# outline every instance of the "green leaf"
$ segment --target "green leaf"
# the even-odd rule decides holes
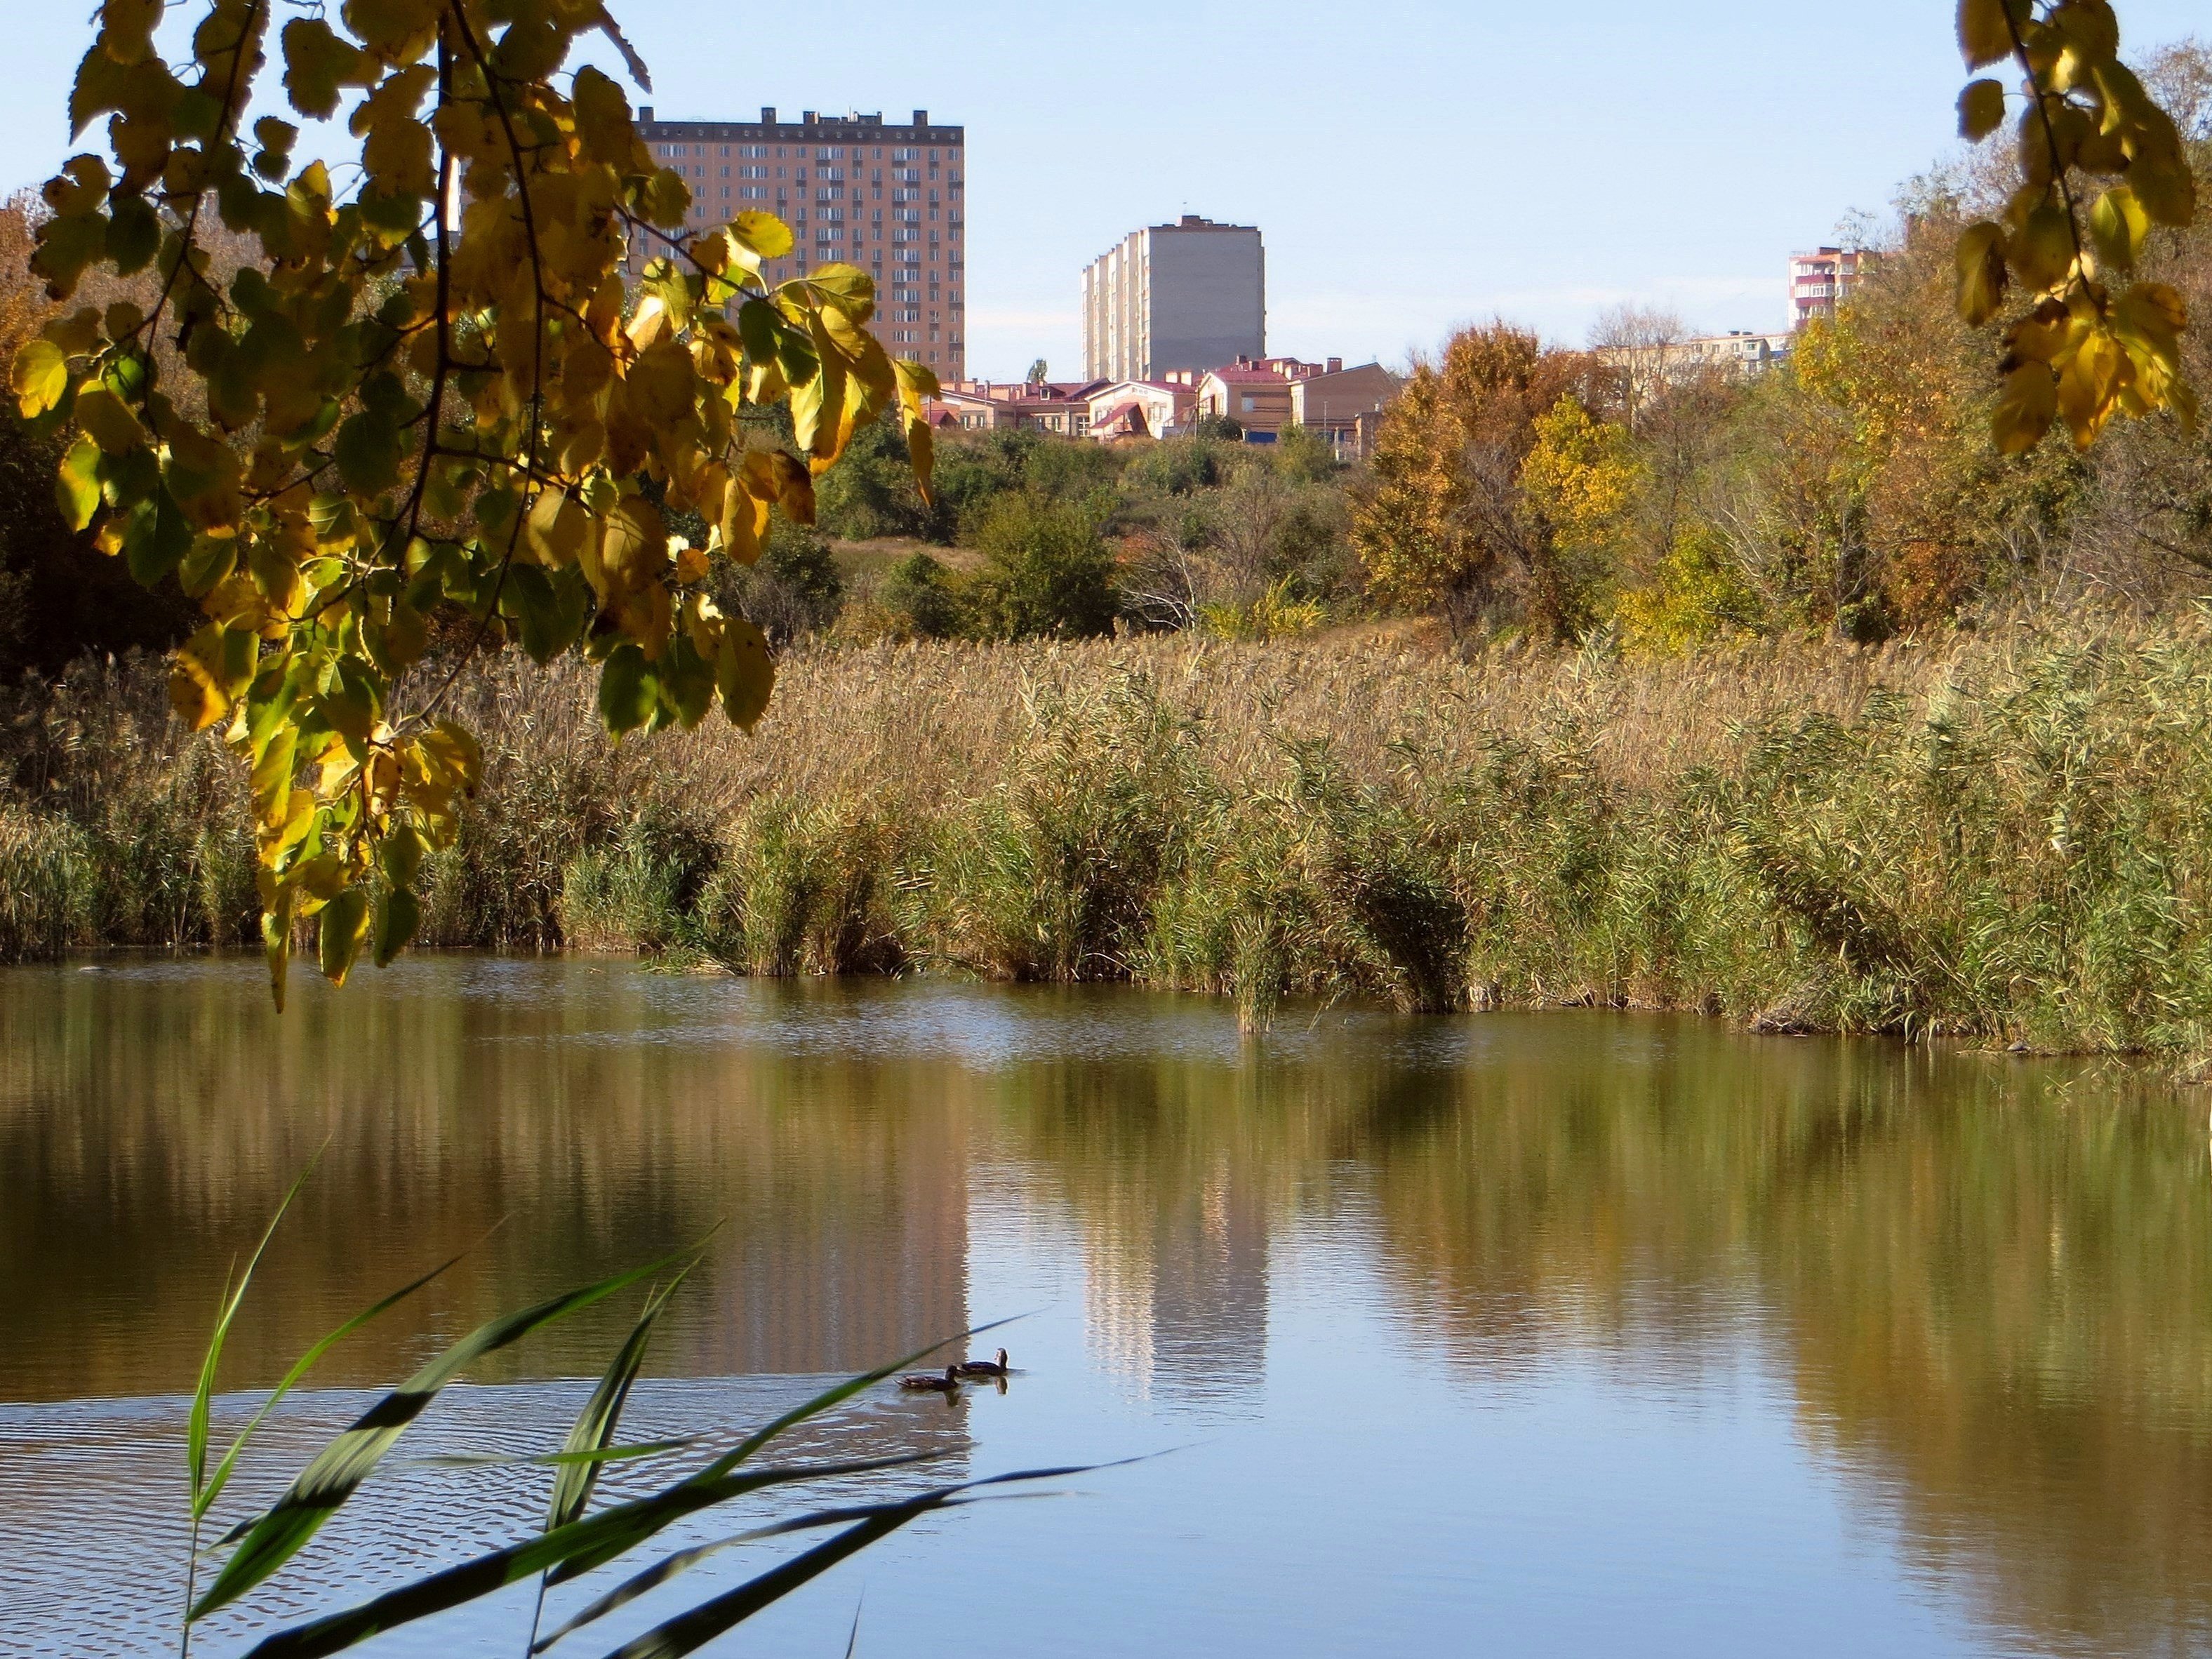
[[[669,1266],[677,1258],[669,1255],[489,1322],[453,1344],[366,1412],[313,1460],[275,1505],[244,1539],[209,1589],[191,1609],[192,1621],[238,1599],[279,1570],[356,1492],[405,1430],[434,1400],[438,1393],[470,1364],[547,1324],[568,1316]]]
[[[287,1189],[235,1284],[228,1288],[204,1356],[187,1423],[186,1462],[196,1518],[213,1499],[204,1474],[211,1399],[222,1348],[256,1268],[279,1224],[320,1159],[319,1149]]]
[[[191,550],[192,534],[190,526],[166,485],[161,485],[149,498],[141,501],[126,517],[124,535],[125,552],[132,576],[143,585],[151,586],[180,566]]]
[[[598,698],[599,713],[607,730],[617,737],[647,723],[659,704],[659,681],[641,649],[633,641],[624,641],[614,647],[603,667]]]
[[[372,959],[378,968],[388,966],[416,933],[421,920],[420,901],[413,892],[404,887],[387,890],[380,895],[376,907]]]
[[[1964,60],[1970,70],[2005,58],[2014,52],[2004,9],[2006,0],[1959,0],[1957,16],[1957,35]]]
[[[927,1510],[963,1507],[981,1500],[962,1496],[976,1489],[1023,1481],[1072,1476],[1112,1465],[1099,1465],[1023,1471],[947,1486],[907,1499],[832,1508],[790,1517],[675,1553],[613,1587],[532,1646],[532,1653],[541,1652],[586,1625],[592,1623],[676,1577],[699,1563],[731,1548],[825,1526],[897,1516],[908,1519]]]
[[[696,726],[713,704],[717,687],[713,665],[702,659],[689,637],[680,632],[665,646],[658,670],[663,699],[672,710],[678,723],[686,730]]]
[[[422,1578],[346,1610],[276,1633],[251,1650],[247,1659],[319,1659],[402,1625],[458,1607],[585,1554],[598,1561],[614,1559],[678,1520],[735,1498],[795,1482],[839,1478],[907,1467],[940,1454],[908,1453],[872,1458],[769,1468],[702,1480],[697,1476],[653,1495],[623,1504]]]
[[[2121,183],[2105,191],[2094,206],[2089,218],[2092,240],[2100,263],[2119,270],[2131,270],[2149,231],[2149,217],[2131,186]]]
[[[2001,82],[1986,77],[1969,83],[1960,93],[1958,101],[1960,132],[1969,141],[1978,142],[2002,124],[2005,112],[2005,98]]]
[[[373,496],[390,489],[398,482],[401,453],[400,434],[387,413],[380,409],[368,409],[353,415],[338,428],[332,454],[346,487],[358,495]]]
[[[79,434],[59,464],[57,479],[57,501],[64,521],[72,531],[82,531],[88,527],[99,506],[101,494],[99,471],[101,457],[97,445],[87,435]]]
[[[322,973],[335,984],[343,985],[357,955],[368,925],[368,894],[356,885],[341,891],[320,911],[318,942],[319,965]]]
[[[648,1298],[632,1330],[602,1376],[565,1439],[562,1450],[570,1454],[590,1453],[611,1444],[622,1413],[644,1359],[659,1314],[695,1264],[696,1259]],[[586,1462],[565,1466],[556,1479],[545,1528],[549,1531],[574,1522],[583,1515],[598,1478],[599,1464]]]
[[[1092,1465],[1021,1471],[960,1486],[939,1488],[902,1503],[870,1506],[875,1512],[836,1536],[657,1626],[614,1650],[608,1659],[680,1659],[872,1544],[927,1513],[945,1507],[970,1486],[1060,1478],[1089,1472]]]
[[[142,196],[118,194],[111,199],[111,218],[106,234],[106,255],[114,263],[118,275],[132,275],[151,264],[161,245],[161,226],[155,209]]]
[[[313,1344],[295,1362],[238,1435],[202,1489],[198,1486],[192,1506],[195,1520],[203,1516],[219,1497],[232,1474],[236,1460],[249,1439],[276,1405],[334,1345],[441,1276],[462,1258],[454,1256],[348,1320]],[[203,1413],[200,1438],[204,1445],[205,1423]]]
[[[380,701],[377,686],[367,665],[355,658],[341,659],[329,684],[317,696],[317,708],[330,727],[349,739],[357,752],[367,743],[380,716]]]

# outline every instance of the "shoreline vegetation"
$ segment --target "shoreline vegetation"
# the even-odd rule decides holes
[[[1994,339],[1960,318],[1958,248],[2014,196],[2019,157],[2000,147],[1910,180],[1834,316],[1806,320],[1783,364],[1744,375],[1705,356],[1679,318],[1631,308],[1601,316],[1579,349],[1493,319],[1414,356],[1364,457],[1347,461],[1319,433],[1200,420],[1187,435],[1110,445],[1009,428],[932,434],[931,495],[917,489],[906,419],[866,422],[728,557],[666,465],[645,469],[618,547],[645,546],[660,611],[605,586],[563,535],[530,538],[510,581],[474,553],[410,569],[399,599],[377,589],[368,634],[310,641],[293,552],[256,564],[211,534],[190,560],[108,557],[61,509],[56,424],[0,420],[0,961],[98,948],[257,949],[261,908],[290,915],[306,864],[287,853],[257,881],[249,779],[214,733],[188,738],[171,715],[158,657],[216,616],[295,641],[319,665],[312,723],[404,708],[479,643],[513,647],[466,668],[437,711],[483,743],[483,786],[411,888],[347,887],[321,960],[342,975],[376,916],[427,945],[636,951],[755,974],[930,973],[1134,984],[1231,996],[1255,1028],[1286,997],[1380,997],[1411,1012],[1571,1004],[1700,1010],[1767,1030],[1873,1033],[2212,1063],[2212,944],[2202,868],[2212,842],[2211,428],[2146,406],[2085,448],[2035,434],[1991,374]],[[2144,327],[2199,319],[2175,345],[2185,379],[2212,385],[2212,238],[2203,221],[2150,230],[2136,275],[2161,286]],[[2144,68],[2201,188],[2212,188],[2212,49],[2191,40],[2152,53]],[[0,318],[8,352],[53,319],[24,264],[49,209],[21,194],[1,210]],[[776,406],[746,402],[748,464],[794,482],[829,455]],[[366,774],[341,766],[315,818],[348,853]],[[744,720],[778,649],[775,695],[754,740],[702,715],[716,699]],[[458,767],[411,743],[439,836]],[[154,301],[143,272],[80,289],[126,319]],[[178,683],[194,718],[228,720],[206,660]],[[413,832],[386,865],[324,865],[411,879]]]
[[[465,714],[485,739],[485,786],[425,884],[422,944],[638,952],[763,975],[934,973],[1030,981],[1109,981],[1231,996],[1255,1027],[1286,996],[1382,997],[1408,1011],[1591,1005],[1700,1011],[1767,1030],[1942,1036],[2040,1050],[2148,1054],[2186,1067],[2205,1055],[2212,986],[2204,863],[2212,842],[2212,621],[2193,611],[2153,620],[2073,611],[1862,648],[1790,639],[1666,659],[1506,646],[1455,652],[1418,625],[1373,625],[1255,645],[1182,634],[1078,641],[802,645],[786,654],[777,701],[753,738],[715,725],[616,743],[592,720],[592,678],[580,665],[499,664],[467,682]],[[105,946],[245,951],[258,942],[246,781],[213,732],[189,738],[170,720],[158,660],[126,656],[9,696],[3,734],[10,787],[0,799],[0,960],[40,959]]]

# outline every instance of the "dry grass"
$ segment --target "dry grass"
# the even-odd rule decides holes
[[[1206,763],[1231,775],[1248,774],[1282,739],[1328,737],[1340,765],[1359,779],[1379,781],[1410,766],[1442,772],[1472,764],[1495,735],[1577,734],[1601,776],[1630,787],[1652,787],[1741,750],[1741,729],[1780,715],[1855,718],[1878,689],[1917,697],[1956,674],[1972,675],[1991,650],[1967,637],[1940,652],[1900,645],[1866,652],[1796,642],[1650,663],[1507,650],[1458,660],[1417,629],[1381,626],[1341,629],[1299,641],[1243,645],[1183,634],[1109,641],[993,645],[911,642],[799,652],[783,660],[772,711],[751,738],[718,723],[649,739],[653,766],[680,773],[717,813],[760,796],[817,797],[891,787],[930,806],[987,789],[1003,768],[1040,697],[1068,696],[1129,674],[1144,676],[1171,712],[1191,721]],[[492,729],[585,731],[592,702],[591,680],[579,665],[544,671],[513,663],[492,677],[483,707]]]
[[[951,970],[1046,979],[1117,978],[1233,995],[1256,1022],[1285,994],[1383,995],[1410,1009],[1567,1002],[1705,1008],[1784,1028],[1951,1033],[2061,1048],[2197,1053],[2212,1025],[2212,941],[2201,851],[2212,846],[2212,632],[2200,619],[2084,624],[2077,617],[1863,652],[1797,641],[1664,662],[1501,650],[1462,660],[1412,629],[1375,628],[1258,646],[1173,635],[1072,644],[885,644],[796,652],[783,661],[774,710],[750,738],[722,723],[615,744],[598,732],[586,668],[503,663],[470,683],[460,711],[484,738],[488,780],[457,846],[435,859],[425,910],[428,942],[527,948],[630,948],[708,954],[746,973]],[[91,678],[19,725],[18,794],[0,825],[0,873],[25,890],[0,909],[0,953],[27,956],[96,942],[196,946],[238,938],[252,909],[227,757],[162,726],[143,670]]]

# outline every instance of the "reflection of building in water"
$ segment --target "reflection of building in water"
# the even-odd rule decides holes
[[[1268,1293],[1267,1225],[1263,1196],[1252,1182],[1236,1176],[1224,1157],[1195,1187],[1178,1193],[1138,1193],[1092,1230],[1086,1255],[1086,1322],[1091,1346],[1102,1364],[1147,1397],[1157,1390],[1255,1410],[1265,1370]]]
[[[703,1338],[716,1370],[734,1373],[848,1371],[867,1369],[958,1334],[969,1322],[967,1285],[968,1136],[950,1131],[943,1108],[917,1101],[909,1109],[856,1117],[838,1133],[815,1124],[803,1140],[778,1134],[769,1147],[767,1221],[744,1227],[715,1266],[722,1328]]]

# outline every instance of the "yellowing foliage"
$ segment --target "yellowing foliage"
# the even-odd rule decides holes
[[[1419,362],[1380,425],[1369,486],[1356,504],[1352,532],[1372,592],[1387,605],[1480,609],[1500,586],[1526,574],[1532,561],[1514,494],[1517,473],[1534,440],[1534,417],[1554,404],[1583,374],[1582,356],[1546,349],[1534,335],[1500,322],[1455,335],[1439,362]]]
[[[762,263],[791,248],[789,229],[761,212],[704,231],[687,228],[688,187],[640,141],[623,89],[595,68],[563,69],[582,35],[604,31],[644,76],[598,0],[368,0],[283,22],[276,42],[292,108],[323,118],[349,98],[357,166],[293,161],[296,127],[272,115],[240,131],[272,46],[270,0],[205,0],[186,56],[172,64],[153,45],[158,5],[107,4],[69,100],[76,131],[105,116],[107,153],[76,155],[47,185],[32,265],[59,312],[14,356],[10,391],[39,429],[76,428],[58,483],[64,513],[149,583],[174,573],[207,620],[176,656],[173,701],[195,727],[221,722],[252,771],[265,939],[280,1000],[295,922],[317,915],[322,969],[342,981],[362,947],[387,961],[414,931],[413,878],[427,852],[447,842],[479,772],[475,739],[442,711],[463,657],[514,640],[540,661],[579,647],[601,667],[600,710],[613,732],[696,723],[715,702],[749,727],[767,705],[774,671],[758,629],[717,610],[704,585],[710,550],[754,560],[771,509],[811,522],[813,480],[886,405],[901,404],[926,490],[929,371],[889,357],[868,331],[873,285],[859,269],[832,264],[770,289]],[[149,275],[152,305],[70,306],[88,272]],[[257,252],[231,281],[216,278],[209,245],[224,231]],[[670,509],[694,512],[710,526],[705,550],[668,533]],[[787,403],[797,453],[775,446],[759,410]],[[634,246],[652,249],[639,295],[625,290],[624,260]],[[178,356],[197,386],[165,383]]]
[[[2085,450],[2115,415],[2141,416],[2165,408],[2193,422],[2197,397],[2182,374],[2179,341],[2188,318],[2180,294],[2164,283],[2128,280],[2154,226],[2185,227],[2194,219],[2196,185],[2176,125],[2118,58],[2119,25],[2108,0],[1960,0],[1957,33],[1969,69],[2009,61],[2021,72],[2017,139],[2021,179],[1999,219],[1968,225],[1956,244],[1957,304],[1965,320],[1977,327],[1998,317],[2013,283],[2023,289],[2029,308],[2007,326],[1992,430],[1998,449],[2010,454],[2033,447],[2056,420],[2064,421],[2077,447]],[[2002,126],[2007,92],[1997,80],[1973,81],[1960,98],[1961,134],[1978,142]]]

